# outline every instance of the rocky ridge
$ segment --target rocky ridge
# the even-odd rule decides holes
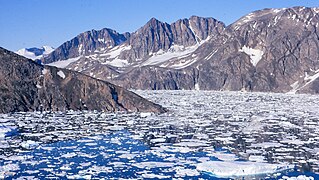
[[[0,113],[5,113],[19,111],[33,111],[37,110],[54,111],[77,110],[95,110],[111,112],[116,111],[131,111],[154,112],[165,112],[165,109],[158,105],[148,101],[137,95],[120,87],[104,81],[96,79],[80,73],[64,69],[48,66],[43,66],[7,50],[0,48],[0,88],[1,92],[0,97]]]

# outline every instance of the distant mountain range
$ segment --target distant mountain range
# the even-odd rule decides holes
[[[17,51],[16,53],[20,55],[30,59],[35,60],[39,59],[39,60],[49,54],[53,51],[54,51],[54,48],[53,48],[49,46],[43,46],[40,48],[35,48],[37,47],[29,48],[24,48]]]
[[[82,110],[96,110],[112,112],[115,111],[130,111],[165,112],[165,109],[158,105],[148,101],[137,95],[120,87],[104,81],[98,80],[82,74],[81,73],[49,66],[44,66],[16,54],[0,47],[0,96],[0,113],[6,113],[18,111],[32,111],[39,110],[49,111]]]
[[[94,30],[82,33],[71,40],[64,43],[47,56],[41,59],[44,63],[81,72],[96,78],[109,81],[127,88],[140,89],[185,89],[250,91],[319,93],[319,87],[319,36],[319,8],[295,7],[279,9],[266,9],[253,12],[241,18],[228,26],[216,19],[193,16],[188,19],[181,19],[171,24],[166,23],[153,18],[142,27],[132,33],[121,34],[113,30],[106,28],[98,31]]]

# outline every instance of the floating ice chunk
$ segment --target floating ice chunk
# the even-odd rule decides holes
[[[141,112],[140,115],[141,118],[145,118],[152,115],[152,113],[148,112]]]
[[[209,155],[211,155],[219,159],[219,160],[226,161],[233,161],[238,159],[238,158],[235,154],[225,153],[219,152],[215,152],[211,154]]]
[[[308,177],[304,175],[300,175],[296,177],[292,177],[284,176],[279,180],[314,180],[314,177],[308,176],[310,177]]]
[[[39,143],[31,140],[26,140],[28,141],[24,141],[21,143],[21,147],[25,148],[26,149],[33,149],[39,146]]]
[[[263,143],[252,144],[251,147],[259,147],[263,148],[278,147],[282,147],[283,145],[283,144],[275,142],[261,142]]]
[[[258,162],[268,162],[266,161],[265,161],[265,157],[264,156],[250,155],[249,157],[249,161]]]
[[[153,168],[168,167],[173,167],[174,165],[174,163],[168,162],[142,162],[138,163],[135,163],[131,165],[141,169],[145,169],[145,168],[149,169]]]
[[[67,178],[70,179],[92,179],[92,175],[67,175]]]
[[[15,134],[17,132],[15,128],[14,130],[14,128],[0,125],[0,139],[3,138],[8,137],[6,136],[11,136]]]
[[[6,179],[6,178],[11,176],[15,174],[14,172],[10,172],[12,171],[16,171],[20,169],[19,165],[15,164],[9,164],[1,166],[0,167],[0,179]]]
[[[249,47],[243,46],[239,51],[239,52],[243,52],[250,56],[250,60],[253,65],[256,66],[260,60],[261,60],[264,53],[262,50],[254,49]]]
[[[198,176],[201,174],[195,169],[186,169],[183,167],[176,167],[174,168],[176,173],[175,176],[175,177],[179,177],[192,176]]]
[[[60,167],[60,170],[67,171],[72,170],[71,166],[70,168],[69,165],[62,165],[64,166]]]
[[[72,153],[68,153],[61,156],[63,158],[72,158],[76,156],[77,156],[77,154],[73,152]]]
[[[285,170],[292,169],[295,167],[293,165],[283,164],[271,164],[267,163],[249,162],[229,162],[211,161],[207,161],[209,162],[204,162],[197,165],[197,170],[205,172],[210,174],[216,177],[225,177],[223,178],[231,177],[246,176],[251,175],[264,174],[280,172]]]
[[[66,76],[65,75],[63,72],[63,70],[62,72],[61,70],[57,72],[57,76],[58,75],[63,79],[65,79]]]
[[[169,176],[162,175],[152,174],[142,174],[142,177],[148,179],[167,179],[172,177]]]

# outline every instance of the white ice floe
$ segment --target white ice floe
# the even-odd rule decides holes
[[[3,138],[5,138],[8,134],[9,133],[14,130],[14,128],[5,126],[1,126],[0,124],[0,139]]]
[[[305,175],[298,175],[300,176],[292,177],[284,176],[279,180],[315,180],[315,178],[310,176],[309,177]]]
[[[140,115],[141,118],[145,118],[152,115],[152,113],[148,112],[141,112]]]
[[[268,162],[266,161],[264,156],[252,155],[250,155],[248,160],[254,162]]]
[[[213,176],[218,177],[222,177],[226,178],[230,177],[243,176],[253,175],[264,174],[280,172],[286,170],[294,168],[294,166],[293,165],[283,164],[271,164],[267,163],[249,162],[225,162],[211,161],[207,161],[209,162],[204,162],[197,165],[197,170],[211,174]]]
[[[174,167],[174,171],[176,172],[175,177],[179,177],[194,176],[198,176],[201,174],[195,169],[185,169],[184,167],[178,166],[179,167]]]
[[[262,50],[250,48],[250,47],[243,46],[239,51],[239,52],[243,52],[250,56],[250,60],[253,65],[256,66],[260,60],[261,60],[264,53]]]
[[[238,159],[238,157],[234,154],[228,153],[218,152],[214,152],[210,154],[208,154],[215,157],[219,159],[219,160],[226,161],[234,161]]]
[[[160,175],[149,173],[147,174],[142,174],[142,177],[148,179],[165,179],[170,178],[170,176],[164,175]]]
[[[77,154],[73,152],[71,153],[64,154],[60,157],[67,158],[72,158],[76,156],[77,156]]]
[[[157,162],[153,161],[155,162],[151,161],[153,162],[141,162],[132,164],[132,166],[134,166],[138,168],[145,169],[145,168],[147,169],[165,167],[173,167],[175,164],[171,162]]]
[[[10,163],[12,164],[8,164],[1,166],[0,167],[0,179],[5,179],[15,174],[15,173],[11,171],[16,171],[20,169],[19,165],[15,164]]]
[[[59,70],[57,73],[57,75],[59,75],[62,79],[66,79],[64,78],[66,77],[63,71]]]
[[[39,143],[31,140],[26,140],[28,141],[24,141],[21,143],[21,147],[25,148],[26,149],[33,149],[39,146]]]

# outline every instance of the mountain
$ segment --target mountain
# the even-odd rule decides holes
[[[170,24],[164,23],[153,18],[144,26],[127,36],[127,40],[109,49],[96,49],[89,54],[65,60],[61,57],[51,60],[58,64],[62,64],[67,68],[72,69],[100,79],[108,80],[123,87],[137,89],[188,89],[249,91],[318,93],[319,89],[317,79],[319,71],[319,25],[319,8],[293,7],[280,9],[265,9],[253,12],[241,18],[226,27],[223,23],[212,18],[204,18],[193,16],[188,19],[182,19]]]
[[[83,40],[79,43],[69,43],[72,42],[79,42],[79,36],[83,39],[92,39],[88,42],[96,42],[100,39],[106,37],[101,35],[101,31],[96,31],[98,35],[91,38],[86,38],[87,32],[81,34],[57,48],[50,56],[43,58],[43,62],[58,67],[65,67],[72,70],[79,71],[94,77],[106,80],[110,80],[130,70],[135,67],[142,67],[150,65],[166,66],[169,67],[175,64],[181,64],[179,57],[188,55],[196,50],[203,42],[212,37],[219,35],[224,30],[225,24],[212,18],[205,18],[193,16],[188,19],[179,20],[171,24],[165,23],[153,18],[142,27],[133,33],[117,34],[117,37],[126,37],[111,46],[96,46],[85,53],[81,55],[78,53],[70,53],[79,51],[79,47],[86,49],[91,46],[91,43],[87,43]],[[58,52],[63,51],[64,47],[70,47],[74,51],[66,51],[67,56],[61,55],[57,56]],[[184,66],[188,65],[184,63]]]
[[[43,58],[43,62],[47,64],[52,62],[74,58],[81,56],[92,54],[97,50],[107,50],[119,45],[125,41],[130,35],[129,33],[121,34],[113,30],[106,28],[97,31],[93,30],[82,33],[76,37],[71,40],[64,43],[53,51],[53,52],[46,57]]]
[[[68,109],[79,110],[121,111],[140,111],[163,112],[166,110],[158,105],[148,101],[137,95],[120,87],[104,81],[98,80],[80,73],[64,69],[48,66],[42,66],[31,60],[25,58],[7,50],[0,48],[0,91],[0,113],[5,113],[17,111],[28,111],[41,110],[63,111]]]
[[[54,51],[54,48],[53,48],[49,46],[43,46],[40,48],[35,48],[37,47],[29,48],[24,48],[17,51],[16,53],[27,58],[34,60],[39,60]]]
[[[122,74],[112,81],[127,88],[146,89],[191,89],[212,90],[253,91],[303,93],[318,93],[319,61],[319,39],[318,28],[319,21],[318,8],[293,7],[295,8],[277,9],[267,9],[254,12],[247,15],[227,27],[220,35],[209,39],[188,56],[180,58],[187,62],[193,59],[197,58],[193,64],[184,68],[178,69],[154,66],[139,68],[134,68],[130,72]]]

